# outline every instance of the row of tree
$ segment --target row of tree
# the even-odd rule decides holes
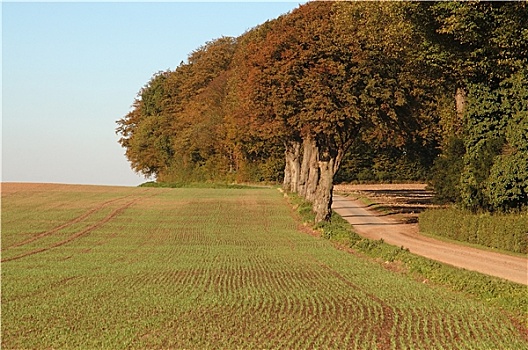
[[[527,6],[523,3],[310,2],[289,13],[256,27],[237,38],[224,37],[208,43],[191,53],[175,70],[158,73],[141,89],[130,113],[118,121],[117,133],[134,170],[163,182],[212,180],[245,181],[283,181],[284,187],[312,202],[317,221],[330,219],[333,182],[342,163],[350,175],[359,159],[375,159],[378,173],[383,166],[397,159],[400,169],[406,167],[422,172],[436,162],[434,185],[441,196],[463,202],[469,207],[503,208],[521,205],[527,201],[526,78]],[[367,171],[363,160],[363,177]]]

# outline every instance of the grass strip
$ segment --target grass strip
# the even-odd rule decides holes
[[[435,261],[410,253],[408,249],[387,244],[382,240],[376,241],[364,238],[355,233],[351,225],[334,211],[330,222],[323,222],[313,226],[313,229],[320,232],[321,236],[334,242],[340,246],[345,246],[355,251],[381,262],[389,268],[399,265],[398,271],[414,279],[422,280],[423,282],[445,287],[451,290],[464,293],[476,299],[500,308],[517,318],[524,320],[525,325],[528,325],[526,317],[528,313],[528,295],[526,286],[491,276],[486,275],[476,272],[458,268]],[[310,204],[294,194],[289,194],[289,201],[297,211],[302,221],[306,224],[313,223],[315,218]]]

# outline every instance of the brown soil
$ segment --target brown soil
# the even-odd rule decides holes
[[[0,190],[2,197],[12,195],[18,192],[37,192],[60,191],[73,191],[78,190],[84,192],[93,192],[97,193],[117,191],[122,192],[124,187],[116,186],[86,185],[66,184],[44,183],[27,183],[5,182],[0,183]]]
[[[355,199],[367,198],[369,203],[368,207],[379,212],[379,216],[385,216],[390,217],[403,223],[417,223],[419,214],[423,211],[429,208],[440,207],[433,203],[434,192],[428,189],[426,184],[377,184],[367,185],[363,184],[357,185],[352,185],[340,184],[335,186],[335,191]]]

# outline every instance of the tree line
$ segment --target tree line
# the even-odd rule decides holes
[[[209,42],[189,54],[188,60],[174,69],[157,73],[139,92],[130,112],[118,122],[117,132],[133,169],[160,182],[197,181],[282,181],[284,188],[312,202],[317,221],[330,220],[333,184],[335,180],[376,174],[380,181],[394,168],[404,177],[429,178],[440,198],[457,202],[471,209],[506,210],[523,206],[528,202],[528,158],[527,73],[528,13],[526,3],[462,2],[316,2],[307,3],[288,13],[259,25],[236,38],[224,37]]]

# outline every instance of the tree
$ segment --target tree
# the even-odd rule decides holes
[[[528,70],[526,66],[502,81],[498,90],[498,101],[501,101],[501,111],[506,120],[501,131],[503,137],[501,147],[497,152],[485,183],[483,191],[487,198],[492,209],[504,211],[521,208],[528,205]]]
[[[174,154],[170,140],[170,121],[166,111],[167,101],[166,84],[169,72],[159,72],[153,76],[150,82],[141,89],[134,103],[133,108],[125,117],[117,121],[118,127],[115,132],[121,135],[119,142],[126,150],[126,156],[131,163],[132,169],[147,176],[155,176],[169,168]]]
[[[283,138],[286,152],[285,184],[289,189],[313,200],[317,221],[330,219],[333,179],[348,148],[361,136],[368,134],[371,139],[390,139],[395,144],[403,145],[408,136],[418,137],[426,118],[424,111],[427,87],[425,76],[414,61],[410,50],[401,48],[401,43],[414,43],[410,27],[401,25],[402,13],[392,4],[373,4],[316,2],[306,4],[289,14],[280,18],[266,34],[266,38],[247,57],[249,68],[247,91],[255,113],[263,128]]]
[[[177,181],[194,179],[203,180],[207,177],[223,177],[227,171],[229,161],[223,157],[225,144],[220,141],[225,139],[223,127],[223,100],[226,93],[228,71],[236,45],[236,39],[224,37],[207,43],[190,54],[187,63],[181,63],[175,70],[156,74],[141,91],[130,113],[124,118],[118,121],[117,133],[122,135],[120,142],[126,149],[126,154],[135,170],[149,176],[155,176],[160,181]]]
[[[525,81],[528,52],[528,7],[526,2],[440,2],[438,3],[414,3],[411,13],[419,29],[426,33],[428,49],[425,55],[429,60],[434,61],[452,78],[449,82],[458,93],[458,105],[465,108],[458,113],[463,130],[455,135],[446,135],[446,139],[456,136],[464,139],[465,149],[459,182],[460,202],[467,208],[474,210],[518,207],[526,204],[525,190],[522,184],[528,181],[523,169],[528,157],[522,147],[512,146],[512,134],[522,134],[528,108],[525,101],[526,85],[519,82]],[[520,168],[512,167],[508,159],[514,159],[521,164]],[[511,198],[503,201],[498,198]]]
[[[237,41],[237,49],[233,58],[228,85],[228,93],[224,102],[225,112],[224,124],[226,128],[226,141],[232,145],[235,172],[237,181],[257,181],[261,180],[274,181],[279,181],[284,178],[284,145],[287,138],[285,128],[280,128],[278,124],[271,122],[272,108],[267,102],[267,96],[263,95],[262,87],[266,81],[258,81],[260,69],[266,69],[265,64],[259,65],[254,58],[269,33],[277,21],[273,20],[259,25],[240,36]]]
[[[350,2],[310,2],[287,14],[258,26],[236,39],[224,38],[208,43],[190,54],[188,63],[183,63],[173,71],[154,78],[137,100],[131,113],[118,122],[123,145],[135,168],[156,176],[159,181],[174,181],[181,178],[216,179],[233,175],[237,179],[262,179],[283,164],[284,187],[312,201],[317,221],[330,219],[334,178],[350,148],[371,145],[405,155],[418,154],[421,146],[430,149],[435,146],[438,103],[434,96],[443,78],[434,64],[426,64],[422,61],[421,34],[415,31],[405,17],[406,4],[386,2],[376,3]],[[378,164],[382,164],[384,154],[380,153]],[[283,151],[282,160],[277,157]]]

